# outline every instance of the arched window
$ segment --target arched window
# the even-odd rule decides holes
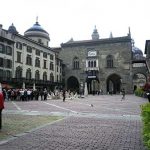
[[[113,56],[112,55],[108,55],[106,59],[107,63],[107,67],[109,68],[113,68]]]
[[[79,69],[79,58],[75,57],[73,60],[73,69]]]
[[[36,70],[35,75],[35,80],[40,80],[40,75],[38,70]]]
[[[90,61],[88,61],[88,67],[92,66],[90,65]]]
[[[26,79],[31,79],[31,69],[27,69],[26,74]]]
[[[94,61],[94,67],[96,67],[96,61]]]
[[[40,59],[37,57],[36,56],[35,63],[35,67],[40,67]]]
[[[54,82],[52,81],[54,81],[54,77],[53,73],[50,73],[50,81]]]
[[[43,74],[43,80],[46,81],[47,81],[47,73],[45,71]]]
[[[91,61],[91,67],[93,67],[93,61]]]
[[[16,75],[15,73],[16,78],[22,78],[22,69],[19,65],[16,69]]]
[[[96,60],[89,60],[88,63],[88,67],[96,67]]]

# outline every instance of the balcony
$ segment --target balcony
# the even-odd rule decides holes
[[[85,71],[99,71],[99,67],[87,67],[86,66]]]

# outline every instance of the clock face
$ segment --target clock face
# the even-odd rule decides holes
[[[97,55],[97,51],[88,51],[88,56],[96,56]]]

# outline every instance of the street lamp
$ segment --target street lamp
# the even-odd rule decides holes
[[[122,78],[120,78],[120,93],[122,89]]]

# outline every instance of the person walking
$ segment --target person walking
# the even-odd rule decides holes
[[[121,100],[125,99],[125,89],[123,88],[121,92],[122,94],[122,99]]]
[[[63,98],[63,102],[65,102],[66,95],[66,91],[67,90],[63,89],[63,93],[62,94]]]
[[[0,131],[2,127],[2,111],[4,108],[4,99],[2,91],[0,91]]]

